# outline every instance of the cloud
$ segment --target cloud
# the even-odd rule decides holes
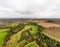
[[[60,0],[0,0],[0,18],[60,18]]]

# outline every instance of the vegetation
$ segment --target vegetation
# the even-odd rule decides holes
[[[7,31],[10,29],[0,29],[0,47],[2,47],[3,43],[3,41],[6,35],[7,35]]]
[[[43,27],[36,24],[37,23],[30,22],[28,23],[20,23],[16,25],[12,26],[11,25],[9,26],[0,27],[0,47],[60,47],[60,42],[58,42],[55,40],[51,38],[50,38],[44,34],[43,33],[43,32],[45,28],[43,28]]]

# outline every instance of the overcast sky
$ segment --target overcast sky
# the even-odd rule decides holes
[[[0,18],[60,18],[60,0],[0,0]]]

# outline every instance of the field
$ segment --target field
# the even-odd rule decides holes
[[[46,30],[44,32],[48,34],[53,37],[54,40],[54,38],[58,41],[60,41],[60,27],[55,27],[53,28],[44,29]],[[57,34],[57,32],[58,32],[58,33]]]
[[[60,47],[60,42],[53,38],[45,34],[46,33],[54,37],[60,39],[59,32],[60,34],[60,26],[58,24],[46,23],[44,25],[43,21],[42,23],[34,21],[35,22],[30,22],[32,21],[28,22],[19,22],[21,23],[18,22],[14,23],[16,22],[9,24],[5,25],[7,24],[3,25],[0,25],[0,47]],[[57,32],[58,30],[58,34]],[[43,33],[44,31],[45,33]],[[46,24],[47,24],[47,25],[46,26]],[[50,24],[50,25],[49,26],[49,24]],[[52,25],[52,26],[51,27],[51,25]],[[54,32],[55,32],[55,33],[54,34]]]

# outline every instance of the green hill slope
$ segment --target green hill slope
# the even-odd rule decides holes
[[[51,38],[50,38],[43,33],[43,32],[45,28],[43,28],[43,27],[36,24],[37,23],[30,22],[28,23],[21,23],[15,26],[11,27],[11,26],[3,31],[3,29],[1,29],[0,34],[0,38],[1,40],[0,44],[1,46],[0,47],[60,47],[60,42],[58,42],[55,40]],[[4,28],[5,28],[5,27],[4,26]],[[7,30],[8,29],[10,30]],[[2,33],[3,32],[5,33]],[[3,36],[2,37],[2,35],[3,35]]]

